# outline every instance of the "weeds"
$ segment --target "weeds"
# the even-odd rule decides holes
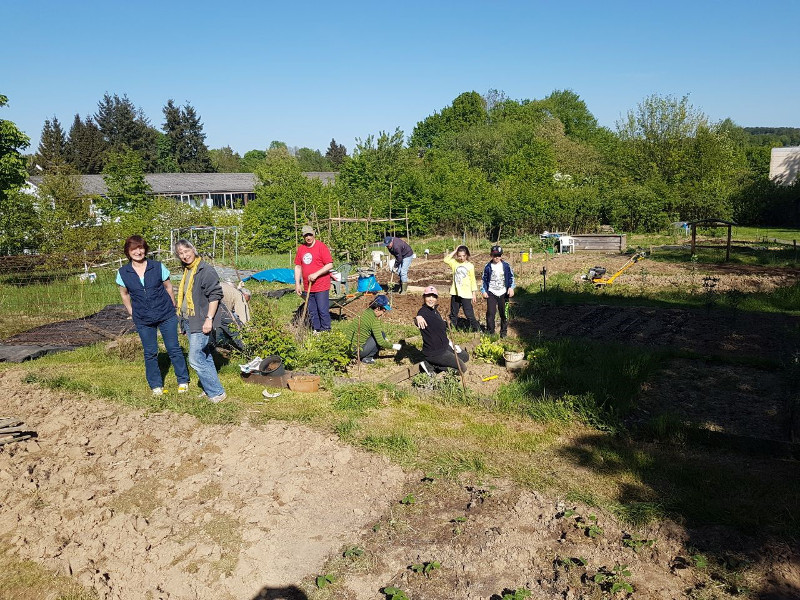
[[[429,577],[432,572],[442,567],[438,561],[430,561],[428,562],[418,563],[410,566],[409,569],[415,573],[425,575],[423,576]]]
[[[627,565],[616,564],[610,571],[606,567],[602,567],[594,577],[594,581],[600,585],[601,589],[609,592],[614,595],[621,591],[627,594],[632,594],[634,590],[633,586],[627,579],[632,575]]]
[[[323,575],[316,576],[315,582],[318,589],[323,589],[329,585],[334,583],[337,579],[331,574],[327,574]]]
[[[623,546],[630,548],[636,552],[638,552],[644,548],[651,548],[655,545],[655,540],[643,538],[635,534],[627,535],[622,539]]]
[[[410,598],[406,592],[399,588],[394,586],[388,586],[383,588],[382,593],[385,594],[387,600],[410,600]]]

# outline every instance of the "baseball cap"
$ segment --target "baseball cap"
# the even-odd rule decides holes
[[[301,230],[301,234],[304,236],[308,234],[314,235],[315,233],[314,228],[308,225],[304,226],[303,226]]]
[[[370,305],[373,307],[378,307],[383,309],[387,311],[391,310],[389,299],[384,295],[377,295]]]
[[[392,236],[387,236],[384,238],[383,245],[387,246],[392,242],[393,238]]]
[[[432,286],[428,286],[424,289],[423,296],[429,295],[433,295],[437,297],[439,296],[437,288],[431,285]]]
[[[499,245],[495,245],[491,247],[490,254],[493,256],[502,256],[503,252],[503,248]]]

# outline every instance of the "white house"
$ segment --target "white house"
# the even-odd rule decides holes
[[[793,147],[788,147],[772,148],[771,151],[769,174],[770,179],[775,181],[782,185],[791,185],[797,178],[800,173],[800,145]]]

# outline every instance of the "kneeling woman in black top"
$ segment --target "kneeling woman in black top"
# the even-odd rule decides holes
[[[424,304],[419,310],[415,318],[415,324],[421,331],[423,342],[422,351],[427,362],[439,371],[448,368],[459,369],[464,373],[467,368],[465,363],[469,360],[467,352],[455,346],[458,356],[458,362],[451,342],[447,336],[447,324],[437,311],[438,301],[438,290],[433,286],[427,286],[424,291],[423,296]]]

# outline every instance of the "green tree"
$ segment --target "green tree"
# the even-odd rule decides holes
[[[318,181],[312,182],[304,177],[295,158],[291,156],[286,148],[277,147],[268,151],[263,162],[257,166],[256,173],[261,183],[256,188],[256,198],[248,203],[242,216],[244,245],[251,251],[287,251],[295,246],[294,207],[297,206],[299,219],[305,220],[313,214],[314,197],[318,194],[321,186]]]
[[[163,109],[165,120],[163,126],[169,145],[169,150],[181,172],[189,173],[212,172],[213,168],[207,147],[205,143],[205,136],[200,118],[195,109],[188,103],[181,107],[175,105],[171,98]]]
[[[326,152],[325,156],[328,160],[334,169],[340,168],[347,155],[347,150],[345,146],[337,143],[333,137]]]
[[[82,122],[79,114],[76,114],[68,135],[67,146],[67,158],[70,165],[82,174],[99,174],[102,170],[106,148],[106,144],[101,131],[88,115]]]
[[[21,153],[29,146],[30,140],[13,122],[0,118],[0,252],[8,254],[20,252],[26,245],[26,235],[32,229],[35,218],[33,203],[26,195],[19,192],[20,188],[25,184],[27,173],[25,166],[25,160]],[[0,109],[8,104],[8,98],[0,93]]]
[[[690,104],[688,97],[660,96],[655,94],[645,98],[635,109],[628,112],[626,118],[617,122],[618,134],[628,148],[629,154],[628,168],[636,174],[638,179],[642,181],[648,179],[654,174],[670,184],[680,180],[685,163],[685,154],[700,127],[708,127],[707,117]]]
[[[331,164],[327,158],[323,156],[319,150],[313,150],[304,146],[297,151],[296,157],[299,167],[302,172],[322,172],[331,170]]]
[[[142,110],[138,108],[124,95],[120,98],[117,94],[111,95],[106,93],[103,98],[98,104],[98,109],[93,118],[102,133],[109,152],[123,152],[127,149],[133,150],[140,155],[144,169],[149,172],[156,170],[158,157],[158,131],[150,126],[149,121]]]
[[[242,159],[241,166],[241,172],[255,173],[258,168],[264,161],[267,155],[266,151],[255,149],[245,153]]]
[[[58,119],[54,116],[52,120],[46,119],[42,131],[40,141],[35,159],[36,163],[46,172],[52,171],[61,167],[67,162],[67,140],[66,135]]]
[[[117,216],[136,207],[148,204],[150,199],[148,194],[151,190],[145,178],[142,159],[136,152],[130,150],[123,152],[109,154],[103,173],[103,177],[108,190],[107,197],[99,204],[104,213],[110,216]]]
[[[564,127],[564,132],[567,136],[582,140],[589,140],[594,134],[598,128],[597,120],[588,109],[584,101],[573,90],[555,90],[541,102],[550,114],[560,120]]]
[[[416,148],[429,148],[433,146],[437,139],[448,134],[460,132],[473,126],[487,121],[488,115],[484,99],[475,91],[462,93],[454,99],[451,105],[442,109],[440,113],[436,113],[417,123],[409,140],[409,146]]]
[[[230,146],[226,146],[221,148],[209,150],[209,155],[214,171],[221,173],[234,173],[241,172],[242,164],[242,158],[238,153],[234,152]]]

